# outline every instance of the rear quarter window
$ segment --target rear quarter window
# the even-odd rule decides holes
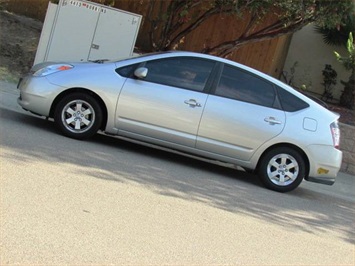
[[[309,104],[305,102],[304,101],[293,94],[279,87],[277,87],[278,95],[280,99],[281,105],[283,110],[289,112],[295,112],[309,107]]]

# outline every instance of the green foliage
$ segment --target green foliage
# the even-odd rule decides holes
[[[322,27],[318,25],[315,26],[315,28],[316,32],[322,35],[324,43],[328,44],[329,45],[338,45],[338,46],[346,44],[348,37],[349,32],[355,33],[355,14],[354,10],[351,10],[350,12],[343,21],[343,24],[340,24],[333,28]]]
[[[342,57],[338,52],[334,51],[334,53],[338,61],[343,64],[343,65],[347,70],[351,70],[354,71],[355,66],[354,55],[355,51],[354,46],[353,36],[351,32],[349,33],[349,37],[347,41],[347,46],[348,56],[346,57]]]
[[[331,65],[327,64],[326,64],[324,69],[322,72],[323,77],[323,81],[322,85],[324,86],[324,92],[322,96],[322,100],[326,100],[325,101],[333,99],[333,89],[337,82],[337,72],[333,69]]]
[[[223,0],[173,0],[169,2],[153,0],[149,2],[150,10],[157,10],[160,12],[150,12],[150,14],[158,14],[154,16],[147,16],[147,20],[151,22],[152,27],[149,33],[152,49],[156,51],[174,49],[178,48],[179,44],[184,42],[185,36],[195,30],[203,23],[214,15],[222,15],[235,16],[235,26],[238,27],[241,19],[245,20],[246,26],[243,33],[238,36],[230,36],[230,40],[225,40],[211,48],[207,43],[201,50],[201,52],[215,54],[221,56],[225,56],[244,44],[273,38],[292,33],[313,22],[320,27],[333,29],[345,24],[348,14],[352,12],[353,4],[353,0],[343,0],[339,1],[329,0]],[[276,20],[271,24],[263,24],[262,21],[271,16],[275,16]]]
[[[342,81],[340,82],[344,85],[344,89],[340,98],[340,105],[341,105],[350,109],[354,109],[355,103],[355,73],[354,75],[355,70],[354,53],[355,53],[353,36],[351,32],[347,41],[347,46],[348,56],[344,57],[339,54],[340,53],[334,52],[337,59],[346,69],[351,71],[351,74],[348,81],[346,82]]]

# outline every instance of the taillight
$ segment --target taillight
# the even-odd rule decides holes
[[[332,136],[333,140],[333,144],[335,148],[339,148],[340,142],[340,130],[338,126],[338,123],[337,122],[333,122],[330,126]]]

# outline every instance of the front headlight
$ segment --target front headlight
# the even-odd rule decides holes
[[[54,64],[56,65],[51,65],[44,67],[40,69],[39,69],[33,73],[33,76],[40,77],[46,76],[50,74],[56,73],[56,72],[68,70],[73,68],[73,66],[68,64]]]

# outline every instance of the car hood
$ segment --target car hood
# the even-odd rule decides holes
[[[32,67],[31,70],[33,72],[35,72],[43,68],[51,65],[58,64],[58,62],[44,62],[37,64]]]
[[[109,63],[113,63],[113,61],[103,60],[95,60],[97,61],[81,62],[77,62],[59,61],[53,61],[43,62],[35,65],[31,68],[31,72],[35,72],[45,67],[58,64],[68,64],[73,66],[92,65],[102,64]]]

